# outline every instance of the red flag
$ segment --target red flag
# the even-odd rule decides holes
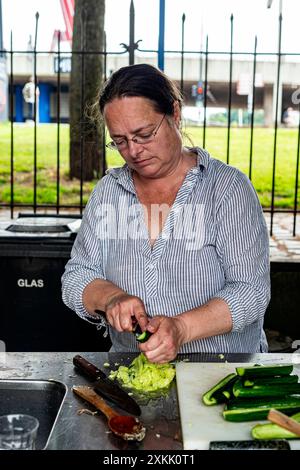
[[[66,27],[65,35],[65,39],[68,41],[72,40],[73,29],[73,25],[74,9],[75,0],[60,0],[65,23]]]

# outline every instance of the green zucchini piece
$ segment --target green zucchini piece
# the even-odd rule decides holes
[[[142,343],[147,341],[150,338],[151,334],[149,331],[143,331],[141,334],[137,335],[136,336],[136,340]]]
[[[251,431],[251,434],[254,439],[260,439],[258,440],[265,439],[292,439],[300,437],[290,431],[289,431],[282,427],[272,423],[265,424],[258,424],[253,427]],[[300,423],[300,413],[297,413],[291,416],[293,419]]]
[[[224,396],[227,402],[230,398],[232,398],[232,393],[233,395],[232,391],[226,390],[225,389],[222,393]]]
[[[252,379],[244,379],[243,382],[243,386],[246,387],[252,387],[255,385],[272,385],[285,384],[298,383],[298,379],[299,379],[297,375],[289,375],[285,376],[265,377],[254,378]]]
[[[252,387],[244,387],[241,380],[237,380],[233,386],[233,395],[237,398],[254,398],[265,397],[284,397],[284,396],[300,394],[300,383],[292,383],[266,385],[255,385]]]
[[[233,386],[237,379],[238,381],[238,377],[235,373],[234,376],[222,387],[215,392],[214,392],[212,397],[216,399],[218,403],[224,403],[229,401],[229,400],[234,398],[233,391]]]
[[[249,367],[237,367],[236,370],[237,374],[242,377],[249,378],[247,377],[253,378],[267,376],[281,376],[290,375],[293,370],[293,365],[278,364],[270,366],[257,365]]]
[[[224,403],[227,399],[223,392],[230,392],[233,384],[238,377],[235,373],[231,373],[225,377],[216,384],[209,390],[203,394],[202,399],[203,403],[208,406],[216,405],[222,403]]]
[[[228,421],[239,422],[263,419],[267,418],[268,413],[271,408],[277,409],[289,415],[300,411],[300,397],[281,397],[283,398],[271,399],[238,399],[230,400],[225,406],[223,414],[224,419]]]
[[[147,330],[143,331],[142,331],[140,326],[135,320],[135,322],[133,325],[133,332],[138,342],[143,343],[145,342],[149,339],[152,334],[152,333]]]

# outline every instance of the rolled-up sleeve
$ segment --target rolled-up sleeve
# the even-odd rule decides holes
[[[70,259],[66,265],[64,273],[62,277],[62,296],[64,303],[81,317],[88,321],[95,320],[95,316],[90,315],[85,308],[83,304],[82,297],[83,292],[86,286],[96,279],[105,279],[103,268],[103,252],[97,231],[97,207],[101,204],[98,192],[98,186],[96,186],[87,204],[79,231],[73,246]]]
[[[235,178],[225,194],[217,212],[217,233],[216,248],[224,269],[225,277],[225,286],[213,296],[222,299],[228,304],[232,316],[233,332],[240,332],[247,326],[257,321],[262,321],[270,298],[269,237],[261,206],[252,184],[246,176],[237,171]]]

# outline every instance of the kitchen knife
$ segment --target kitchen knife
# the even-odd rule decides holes
[[[131,396],[120,387],[106,376],[103,372],[80,355],[76,355],[73,359],[73,364],[81,373],[94,382],[92,385],[95,391],[100,395],[108,399],[122,409],[126,411],[131,414],[138,415],[138,417],[141,413],[141,410],[139,406]]]
[[[290,445],[288,441],[283,439],[276,440],[252,440],[230,441],[211,441],[209,445],[209,450],[290,450]]]

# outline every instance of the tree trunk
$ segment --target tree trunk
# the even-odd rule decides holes
[[[99,52],[104,52],[104,26],[105,0],[75,0],[75,8],[73,32],[72,57],[72,65],[70,85],[70,178],[74,177],[88,181],[102,176],[103,162],[103,127],[100,123],[93,120],[88,114],[88,109],[95,100],[98,92],[103,82],[104,73],[103,64],[103,55],[94,53],[82,54],[78,51]]]

